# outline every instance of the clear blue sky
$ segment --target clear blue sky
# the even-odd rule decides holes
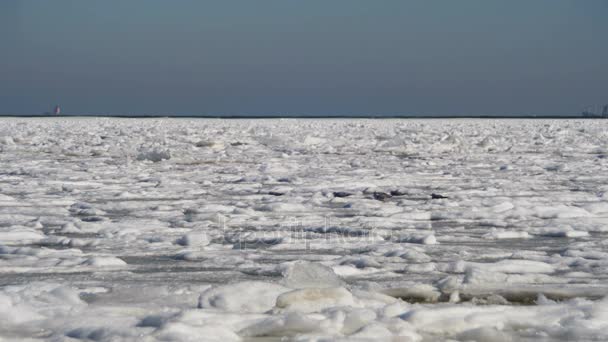
[[[58,102],[68,114],[239,114],[243,115],[282,114],[416,114],[420,115],[495,114],[575,114],[586,106],[608,103],[608,1],[604,0],[412,0],[216,0],[0,0],[0,114],[36,114],[49,110]]]

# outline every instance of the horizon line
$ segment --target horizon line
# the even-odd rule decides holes
[[[0,117],[13,117],[17,118],[21,117],[26,118],[30,117],[61,118],[77,117],[140,118],[186,118],[219,119],[322,119],[326,118],[345,119],[437,119],[464,118],[476,118],[499,119],[523,118],[572,119],[600,119],[603,117],[587,117],[580,115],[567,114],[563,115],[557,114],[525,114],[503,115],[494,115],[490,114],[484,115],[416,115],[396,114],[386,115],[380,114],[342,115],[338,114],[328,115],[281,114],[257,115],[229,114],[202,114],[198,115],[188,114],[106,114],[62,114],[58,115],[52,114],[0,114]]]

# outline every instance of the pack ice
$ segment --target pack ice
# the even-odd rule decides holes
[[[1,118],[0,123],[0,340],[187,341],[319,341],[323,340],[468,341],[608,341],[608,237],[608,121],[595,120],[403,120],[299,119],[265,120],[58,118]]]

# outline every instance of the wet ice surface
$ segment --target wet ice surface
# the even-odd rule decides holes
[[[14,339],[97,340],[277,340],[284,336],[300,341],[331,339],[465,340],[488,341],[531,340],[608,340],[608,312],[606,272],[608,268],[607,121],[593,120],[255,120],[0,118],[0,338]]]

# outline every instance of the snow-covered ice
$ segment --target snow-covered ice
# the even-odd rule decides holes
[[[608,340],[608,121],[596,120],[537,120],[257,119],[253,120],[72,118],[1,118],[0,127],[0,340],[190,341],[343,340],[456,341]]]

